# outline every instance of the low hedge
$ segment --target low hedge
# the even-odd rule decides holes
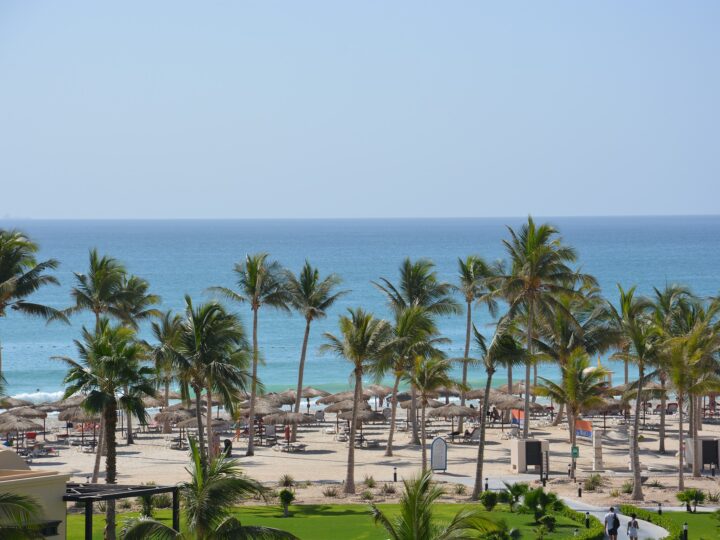
[[[590,515],[590,527],[585,529],[585,513],[580,512],[573,510],[566,506],[562,510],[557,513],[574,521],[579,524],[579,532],[578,536],[574,536],[573,539],[584,540],[603,540],[605,537],[605,533],[604,526],[600,520],[594,516]]]
[[[683,536],[683,532],[681,526],[672,520],[664,516],[648,510],[639,508],[632,505],[620,505],[619,509],[622,514],[628,516],[633,513],[635,513],[638,519],[660,526],[669,532],[669,536],[667,536],[662,540],[682,540]]]

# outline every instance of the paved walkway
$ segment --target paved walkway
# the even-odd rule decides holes
[[[492,490],[499,490],[504,489],[504,483],[528,482],[537,480],[537,474],[517,474],[512,475],[488,477],[488,487]],[[575,499],[563,498],[563,500],[570,508],[579,512],[588,512],[602,522],[609,508],[602,508],[588,504]],[[658,526],[642,520],[638,520],[640,531],[639,539],[646,540],[657,540],[668,536],[669,532]],[[441,478],[457,483],[461,483],[470,487],[474,486],[474,479],[466,476],[443,475],[442,473],[437,475]],[[618,536],[618,540],[629,540],[626,533],[629,517],[619,514],[618,515],[621,525]]]

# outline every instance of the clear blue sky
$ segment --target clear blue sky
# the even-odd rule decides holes
[[[717,214],[720,198],[720,1],[514,2],[398,2],[372,1],[212,2],[150,1],[96,2],[2,0],[0,8],[0,217],[115,217],[354,217],[672,214]]]

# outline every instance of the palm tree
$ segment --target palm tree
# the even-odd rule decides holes
[[[159,321],[152,321],[151,328],[156,343],[152,348],[152,355],[158,386],[163,388],[163,404],[166,408],[169,404],[170,385],[177,379],[173,361],[173,351],[179,346],[179,339],[182,328],[182,317],[168,310]],[[171,427],[169,422],[165,422],[164,433],[171,433]]]
[[[121,407],[144,419],[146,414],[142,400],[142,396],[155,394],[151,368],[139,364],[146,356],[145,348],[137,340],[134,330],[124,326],[111,326],[107,319],[101,317],[97,332],[91,332],[85,327],[82,332],[83,339],[74,341],[81,361],[65,357],[59,358],[70,367],[64,381],[67,384],[65,398],[80,392],[87,395],[81,406],[92,412],[101,412],[104,420],[107,453],[106,462],[106,483],[115,484],[117,475],[116,462],[116,439],[117,409]],[[106,523],[105,538],[115,539],[115,508],[114,501],[108,501]]]
[[[191,389],[195,399],[195,408],[199,439],[203,463],[208,463],[203,431],[201,400],[203,390],[207,391],[208,410],[211,408],[212,394],[216,393],[221,397],[224,407],[233,414],[241,392],[245,390],[249,381],[245,336],[244,330],[237,316],[227,312],[218,302],[209,302],[194,308],[191,298],[185,295],[186,309],[177,340],[170,348],[175,371],[180,382],[182,394],[188,401]],[[207,423],[208,448],[213,447],[211,422]]]
[[[232,506],[244,499],[254,496],[266,496],[266,490],[262,485],[242,474],[235,460],[229,459],[222,453],[207,465],[204,464],[201,452],[194,438],[190,438],[191,458],[190,481],[181,484],[180,488],[187,525],[187,534],[180,533],[160,522],[150,519],[138,519],[129,522],[123,530],[123,540],[150,540],[183,539],[204,540],[236,539],[298,540],[293,534],[278,529],[256,526],[244,526],[232,513]]]
[[[386,530],[390,540],[442,540],[484,538],[487,534],[499,531],[501,526],[485,516],[483,511],[477,507],[467,507],[461,510],[446,524],[437,523],[433,518],[433,508],[436,502],[443,494],[443,490],[432,482],[432,474],[425,470],[419,477],[404,481],[404,491],[400,501],[400,513],[394,517],[388,516],[376,506],[372,504],[372,512],[375,523],[381,525]]]
[[[534,339],[536,331],[535,323],[537,316],[549,312],[552,308],[563,309],[556,297],[562,294],[575,294],[574,285],[580,281],[591,286],[596,281],[592,277],[575,272],[567,265],[576,261],[576,253],[573,248],[563,245],[556,229],[548,224],[537,225],[530,216],[527,222],[518,232],[508,227],[511,239],[502,241],[509,256],[511,266],[509,274],[499,276],[497,280],[498,292],[509,304],[508,315],[512,318],[525,314],[526,320],[526,344],[528,352],[525,374],[525,390],[530,388],[531,363],[534,359]],[[525,391],[524,418],[529,419],[530,392]],[[523,422],[523,439],[528,437],[529,421]]]
[[[58,261],[51,259],[40,262],[36,260],[35,255],[39,249],[39,245],[19,231],[0,229],[0,318],[6,316],[8,308],[25,314],[40,317],[50,320],[58,319],[68,321],[63,313],[57,309],[41,304],[30,302],[26,299],[45,285],[59,285],[57,278],[46,273],[51,270],[55,270],[59,265]],[[0,377],[2,373],[2,348],[0,343]]]
[[[633,433],[630,439],[631,459],[633,474],[633,491],[631,496],[633,500],[643,500],[640,465],[639,446],[639,427],[643,385],[645,381],[645,367],[652,364],[656,357],[656,334],[650,315],[652,304],[647,298],[635,296],[635,286],[626,291],[618,285],[620,296],[619,301],[620,309],[616,310],[611,306],[617,328],[620,332],[622,337],[620,342],[621,350],[615,353],[612,357],[636,364],[638,369],[638,378],[635,388],[636,395],[635,414],[633,421]]]
[[[542,384],[535,390],[538,394],[550,397],[554,402],[563,404],[567,410],[571,446],[576,446],[576,423],[582,412],[602,404],[602,397],[608,388],[607,377],[609,372],[602,368],[595,368],[591,367],[589,355],[580,347],[579,347],[572,351],[565,365],[561,366],[562,383],[558,384],[550,380],[541,377]],[[576,464],[573,456],[572,463],[572,470],[574,474]]]
[[[373,364],[375,377],[380,378],[388,373],[392,373],[394,381],[391,397],[391,415],[389,432],[385,456],[393,456],[393,441],[397,411],[397,397],[400,381],[412,371],[415,359],[419,357],[426,358],[438,356],[442,353],[435,346],[449,341],[445,338],[439,337],[436,325],[432,317],[428,314],[426,309],[418,306],[410,306],[397,313],[393,333],[392,345],[388,346],[386,355],[379,361]]]
[[[372,282],[387,298],[389,305],[396,317],[403,309],[413,306],[425,308],[430,316],[458,314],[462,312],[460,306],[452,295],[453,285],[441,281],[438,276],[433,262],[427,259],[420,259],[414,262],[410,258],[405,258],[400,267],[400,280],[397,286],[385,278],[380,278],[379,282]],[[412,419],[412,444],[420,444],[417,422],[416,389],[411,386],[411,404],[410,415]]]
[[[480,256],[470,255],[465,260],[458,258],[459,284],[457,289],[462,295],[466,305],[466,329],[464,353],[462,363],[462,386],[467,388],[467,375],[470,362],[469,356],[472,333],[472,306],[476,303],[487,303],[491,314],[494,318],[497,307],[496,301],[489,286],[491,282],[490,278],[498,274],[500,267],[492,268]],[[465,406],[465,390],[461,390],[460,401],[461,406]],[[463,430],[463,421],[462,416],[459,421],[458,432]]]
[[[456,384],[449,376],[451,365],[447,359],[435,357],[436,358],[428,358],[416,357],[414,364],[414,369],[409,372],[407,376],[410,383],[418,390],[420,399],[421,409],[421,435],[422,469],[424,472],[427,468],[427,456],[425,431],[426,409],[428,403],[435,391],[442,386],[449,387]]]
[[[305,328],[298,371],[298,380],[294,412],[299,413],[302,400],[303,376],[311,324],[314,320],[326,317],[327,311],[341,296],[345,295],[349,291],[333,291],[341,282],[340,276],[331,273],[322,280],[318,269],[313,267],[307,260],[297,277],[290,272],[286,272],[286,283],[289,305],[305,318]],[[293,423],[291,441],[296,441],[297,425]]]
[[[472,496],[473,499],[478,499],[483,489],[483,471],[486,430],[489,407],[489,402],[493,376],[499,365],[509,366],[526,361],[526,350],[520,346],[513,337],[512,320],[504,316],[498,321],[492,341],[488,348],[484,337],[473,325],[474,338],[481,355],[481,359],[486,371],[486,383],[480,417],[480,438],[476,466],[476,474]]]
[[[386,321],[374,318],[372,314],[366,312],[360,308],[348,310],[349,316],[340,316],[339,321],[340,337],[325,332],[324,336],[327,342],[320,347],[322,352],[331,352],[351,363],[354,377],[354,389],[353,410],[350,431],[350,443],[348,447],[348,453],[347,474],[345,484],[345,492],[349,494],[355,493],[354,472],[354,445],[357,423],[357,415],[360,405],[362,393],[362,376],[372,363],[381,361],[391,344],[392,330],[390,324]]]
[[[689,318],[685,315],[690,312],[692,303],[697,300],[688,288],[680,285],[667,285],[662,291],[654,287],[653,324],[664,340],[685,334],[688,330],[686,322]],[[661,387],[660,404],[660,418],[658,434],[660,453],[665,453],[667,389],[667,369],[668,361],[663,350],[659,349],[655,359],[655,365],[657,369]]]
[[[259,253],[252,255],[246,255],[245,261],[236,264],[234,270],[237,279],[238,291],[223,287],[212,287],[211,290],[218,293],[228,299],[241,303],[248,303],[253,313],[252,358],[252,380],[249,411],[248,444],[246,455],[250,456],[254,455],[254,414],[258,388],[257,368],[259,360],[258,327],[258,313],[260,309],[264,305],[278,309],[289,311],[287,290],[285,282],[285,275],[279,263],[275,261],[268,261],[269,253]]]
[[[0,537],[7,540],[20,540],[42,538],[34,524],[41,515],[42,511],[40,506],[34,498],[24,495],[12,493],[0,493]]]

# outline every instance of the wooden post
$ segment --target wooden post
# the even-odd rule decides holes
[[[180,520],[179,509],[180,505],[179,496],[179,490],[175,489],[172,493],[173,500],[172,501],[172,511],[173,529],[178,532],[180,532]]]
[[[85,540],[92,540],[93,536],[93,505],[92,501],[85,501]]]

